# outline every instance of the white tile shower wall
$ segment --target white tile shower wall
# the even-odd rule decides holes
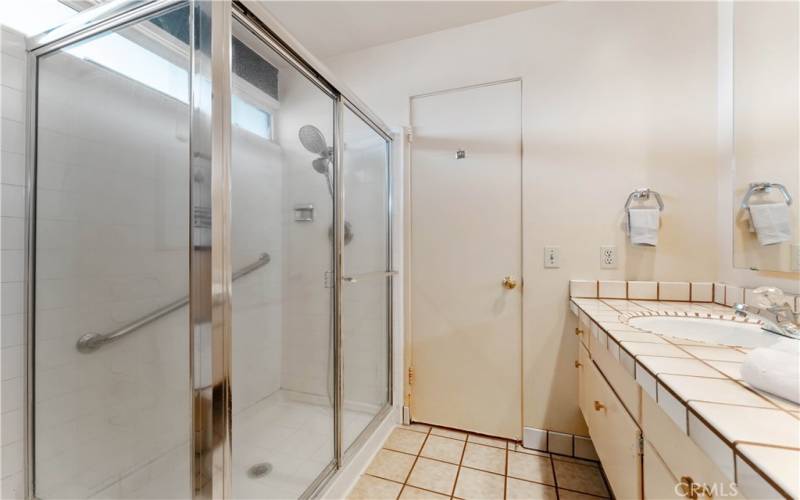
[[[324,176],[313,170],[311,163],[315,156],[302,147],[297,138],[299,127],[309,124],[319,127],[328,144],[332,145],[332,124],[330,107],[326,107],[316,88],[311,88],[292,72],[279,79],[279,92],[281,104],[281,119],[276,124],[276,137],[282,146],[284,177],[282,198],[284,219],[282,234],[285,259],[282,268],[286,299],[282,307],[283,327],[281,379],[282,389],[329,399],[332,380],[329,376],[331,368],[331,288],[325,287],[325,273],[331,270],[331,244],[329,233],[332,220],[332,202]],[[293,209],[296,204],[312,204],[314,208],[314,222],[293,222]]]
[[[38,216],[37,227],[37,292],[36,427],[37,497],[88,496],[114,488],[117,483],[176,448],[185,447],[190,433],[190,392],[188,387],[188,308],[183,308],[134,332],[131,336],[87,355],[75,350],[75,341],[86,332],[108,333],[188,293],[188,144],[185,138],[188,116],[186,105],[98,67],[61,52],[40,63]]]
[[[24,36],[4,26],[0,30],[0,98],[2,102],[0,132],[1,143],[0,148],[0,201],[2,205],[0,212],[0,281],[2,285],[0,292],[0,350],[2,354],[2,380],[0,408],[2,458],[0,462],[0,498],[22,498],[24,493],[22,472],[24,448],[23,431],[23,414],[24,396],[22,372],[25,348],[24,323],[22,314],[23,294],[22,271],[22,259],[24,243],[25,101],[25,63]]]

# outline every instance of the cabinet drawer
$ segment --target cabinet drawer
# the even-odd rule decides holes
[[[727,477],[710,459],[671,419],[657,404],[650,396],[646,395],[642,397],[642,415],[641,422],[644,435],[658,453],[667,467],[677,479],[684,477],[691,478],[693,483],[715,489],[718,493],[724,491],[726,497],[737,498],[743,497],[737,491],[730,487],[732,479]]]
[[[644,499],[659,499],[684,498],[675,487],[678,481],[673,475],[649,442],[645,441],[644,445],[643,464],[643,469],[644,475],[643,479]]]
[[[638,426],[615,395],[593,363],[590,361],[581,368],[582,372],[580,394],[580,406],[588,426],[592,440],[603,466],[612,489],[616,497],[628,499],[641,498],[642,473],[641,468],[642,463],[639,447],[640,432]]]
[[[601,341],[599,344],[593,336],[592,338],[590,351],[593,359],[600,370],[614,389],[619,398],[637,422],[640,420],[640,406],[641,390],[639,385],[635,380],[612,355]],[[605,334],[601,332],[601,334],[605,339]]]

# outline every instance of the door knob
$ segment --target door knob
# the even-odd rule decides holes
[[[599,401],[594,401],[594,407],[595,411],[599,411],[607,409],[606,408],[606,406],[602,403]]]
[[[502,285],[507,289],[512,289],[516,288],[517,284],[517,280],[516,282],[511,276],[505,276],[502,282]]]

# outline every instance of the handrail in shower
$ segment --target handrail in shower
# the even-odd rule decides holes
[[[95,351],[104,345],[116,341],[162,317],[184,306],[189,303],[189,296],[179,299],[149,313],[143,317],[132,322],[112,332],[104,334],[94,333],[87,333],[80,337],[76,344],[76,349],[82,353],[90,353]],[[271,258],[268,253],[262,253],[257,261],[248,265],[233,273],[232,280],[236,280],[264,266],[270,262]]]

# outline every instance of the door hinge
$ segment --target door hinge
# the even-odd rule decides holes
[[[408,383],[409,385],[413,385],[414,383],[414,371],[413,367],[409,367],[408,370]]]
[[[644,453],[644,441],[643,436],[640,432],[640,434],[638,438],[638,451],[639,455],[643,455]]]
[[[407,141],[407,142],[412,143],[413,141],[413,129],[408,128],[406,135]]]

